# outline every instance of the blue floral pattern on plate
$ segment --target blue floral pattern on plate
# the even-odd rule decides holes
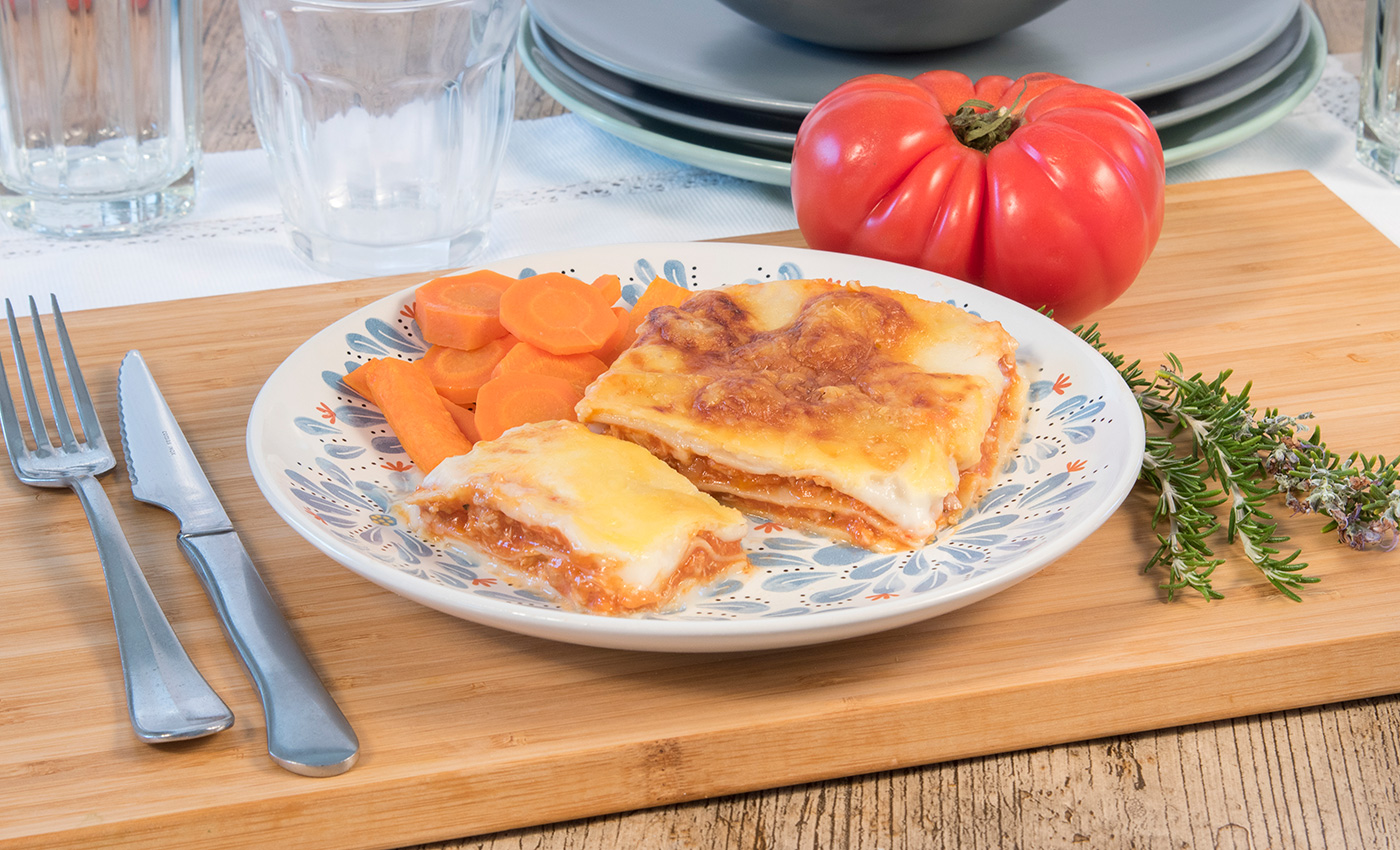
[[[379,412],[343,382],[346,373],[371,356],[416,359],[426,348],[413,321],[411,288],[365,308],[312,338],[269,380],[250,419],[249,448],[255,476],[275,509],[319,548],[373,581],[455,615],[546,637],[624,648],[688,650],[765,648],[826,640],[892,627],[957,607],[1026,577],[1094,530],[1123,499],[1136,476],[1142,446],[1140,414],[1120,380],[1096,352],[1044,317],[984,291],[930,273],[849,256],[763,246],[685,243],[586,249],[492,264],[493,269],[519,277],[553,269],[588,277],[630,268],[623,298],[632,303],[656,275],[690,288],[806,276],[839,278],[906,289],[1000,320],[1021,342],[1020,365],[1029,382],[1029,412],[1020,447],[984,499],[924,548],[892,554],[871,552],[752,517],[745,544],[753,570],[705,589],[677,611],[626,618],[599,617],[562,610],[555,602],[512,582],[509,572],[456,550],[430,545],[406,531],[390,510],[393,503],[413,490],[420,478]]]

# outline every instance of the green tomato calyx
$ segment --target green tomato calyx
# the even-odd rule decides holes
[[[945,116],[960,143],[986,154],[998,144],[1006,140],[1021,126],[1023,110],[1021,103],[1028,86],[1024,84],[1014,100],[1009,106],[997,108],[991,103],[975,98],[967,100],[951,115]]]
[[[950,126],[958,140],[967,147],[986,153],[998,144],[1006,140],[1021,124],[1021,112],[1011,107],[994,108],[992,104],[981,100],[971,99],[963,103],[952,115],[946,116]]]

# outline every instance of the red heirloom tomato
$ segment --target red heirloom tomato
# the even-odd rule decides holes
[[[1158,241],[1164,210],[1164,159],[1157,133],[1140,109],[1125,97],[1050,74],[1030,74],[1016,81],[993,75],[974,83],[959,72],[935,71],[911,79],[882,75],[860,76],[840,86],[816,105],[800,126],[792,158],[791,189],[799,226],[810,247],[868,256],[918,266],[983,286],[1034,308],[1051,307],[1060,322],[1074,323],[1117,298],[1133,281]]]

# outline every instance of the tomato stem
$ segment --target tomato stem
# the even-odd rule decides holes
[[[951,115],[946,116],[950,126],[958,140],[966,146],[985,153],[1008,138],[1021,124],[1022,110],[1017,108],[1025,91],[1025,86],[1010,106],[996,108],[989,102],[975,98],[967,100]]]

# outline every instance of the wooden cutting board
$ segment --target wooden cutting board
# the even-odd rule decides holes
[[[742,791],[1400,691],[1400,554],[1344,550],[1309,517],[1285,521],[1321,581],[1296,604],[1275,593],[1237,556],[1215,571],[1225,601],[1164,600],[1158,574],[1140,572],[1151,549],[1150,500],[1140,491],[1092,538],[1032,578],[985,602],[911,627],[821,647],[720,656],[630,653],[551,643],[467,623],[408,602],[349,573],[302,541],[268,508],[253,483],[242,444],[247,414],[261,383],[297,344],[354,308],[422,279],[405,276],[69,314],[69,326],[110,435],[117,434],[114,375],[126,349],[141,349],[293,628],[363,740],[361,763],[344,776],[312,780],[286,773],[267,759],[261,710],[193,575],[176,550],[174,519],[132,500],[123,466],[103,480],[152,585],[197,663],[239,717],[235,728],[208,739],[158,747],[138,743],[128,726],[105,592],[86,521],[71,493],[30,489],[0,474],[0,793],[0,847],[393,847]],[[1154,365],[1167,350],[1204,373],[1231,366],[1259,405],[1316,413],[1332,446],[1393,455],[1400,447],[1400,251],[1305,172],[1170,187],[1161,244],[1129,294],[1097,316],[1111,348]],[[800,235],[780,232],[743,240],[800,246]]]

